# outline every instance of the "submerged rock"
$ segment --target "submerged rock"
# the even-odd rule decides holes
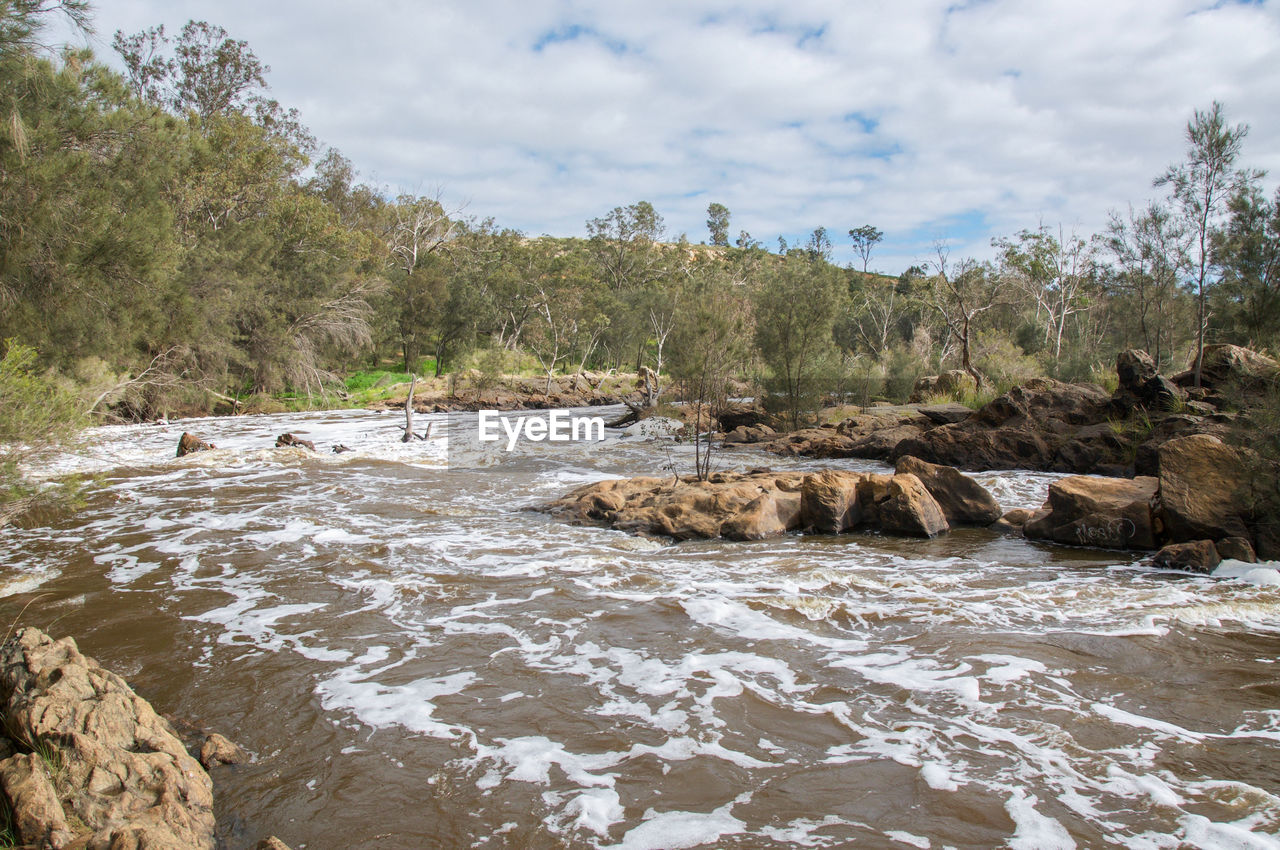
[[[55,641],[36,628],[21,628],[0,647],[0,705],[5,731],[20,749],[30,750],[0,762],[0,779],[23,843],[44,847],[194,849],[214,847],[212,786],[208,775],[188,753],[169,725],[120,678],[81,654],[70,637]]]
[[[311,451],[315,451],[315,445],[313,442],[297,437],[291,433],[284,433],[277,437],[275,443],[275,447],[295,447],[307,449]]]

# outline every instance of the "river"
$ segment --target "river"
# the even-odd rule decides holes
[[[0,529],[0,617],[75,637],[84,651],[124,677],[161,712],[227,735],[255,755],[252,764],[213,770],[220,840],[238,850],[271,833],[300,848],[867,848],[1280,847],[1280,572],[1231,564],[1215,578],[1157,572],[1130,553],[1047,547],[971,529],[923,541],[866,534],[797,536],[752,543],[655,541],[602,529],[570,527],[526,508],[589,480],[692,468],[687,446],[624,435],[593,444],[544,443],[464,458],[443,448],[451,428],[475,428],[475,415],[435,416],[432,440],[402,445],[397,415],[348,411],[216,419],[96,429],[92,448],[62,465],[96,473],[83,510],[44,527]],[[976,474],[1007,508],[1038,505],[1052,476],[1025,471]],[[872,461],[793,461],[745,449],[720,455],[723,467],[882,469]],[[219,445],[215,451],[172,457],[183,429]],[[319,452],[271,447],[284,430],[317,442]]]

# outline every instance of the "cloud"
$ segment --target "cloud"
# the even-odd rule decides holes
[[[343,151],[367,177],[397,190],[436,192],[476,215],[535,234],[582,235],[586,220],[638,199],[651,200],[674,232],[705,239],[705,206],[715,200],[731,208],[733,234],[744,228],[771,246],[779,233],[800,242],[819,224],[834,234],[840,260],[852,259],[844,232],[869,222],[887,233],[873,265],[894,272],[928,255],[932,239],[951,237],[954,254],[990,255],[989,239],[1044,222],[1088,233],[1104,227],[1108,210],[1152,197],[1151,179],[1184,154],[1183,128],[1193,109],[1222,99],[1231,119],[1253,126],[1245,148],[1248,165],[1280,170],[1280,75],[1280,15],[1275,4],[1194,1],[1031,3],[1011,1],[848,4],[839,0],[590,3],[577,0],[389,2],[356,9],[345,3],[281,0],[265,15],[261,3],[130,0],[97,9],[102,43],[118,28],[131,32],[163,21],[173,33],[189,18],[210,20],[246,40],[272,69],[269,79],[281,103],[297,106],[317,136]]]

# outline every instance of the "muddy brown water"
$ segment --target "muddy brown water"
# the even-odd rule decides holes
[[[569,527],[525,508],[588,481],[689,465],[685,446],[616,436],[601,444],[547,444],[460,461],[442,450],[443,420],[432,442],[400,445],[395,415],[343,412],[101,429],[88,456],[63,463],[99,474],[84,511],[46,526],[0,531],[0,617],[51,630],[76,637],[83,650],[122,675],[160,711],[229,736],[255,754],[253,764],[214,770],[220,841],[241,849],[272,833],[297,848],[1019,847],[1280,847],[1280,574],[1270,566],[1202,578],[1154,571],[1127,553],[1044,547],[968,529],[928,542],[871,535],[798,536],[753,543],[664,543],[600,529]],[[977,476],[1009,507],[1039,504],[1051,475],[998,471]],[[869,462],[789,462],[743,450],[722,456],[724,467],[880,468]],[[184,428],[220,445],[216,451],[175,460],[172,450]],[[274,435],[287,430],[317,442],[321,452],[270,449]],[[474,427],[474,416],[453,416],[453,428]],[[355,451],[328,455],[337,442]]]

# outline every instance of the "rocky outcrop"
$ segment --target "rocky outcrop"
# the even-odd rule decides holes
[[[746,473],[717,473],[704,482],[693,478],[638,478],[602,481],[579,488],[540,509],[565,520],[581,524],[596,524],[627,531],[669,537],[679,540],[696,538],[761,539],[791,532],[840,533],[857,530],[877,530],[892,534],[928,537],[948,531],[951,525],[945,511],[924,480],[908,472],[893,475],[836,470],[778,473],[762,470]],[[924,470],[934,479],[946,480],[945,472]]]
[[[1140,349],[1122,352],[1115,363],[1119,386],[1113,395],[1093,384],[1071,384],[1040,377],[1015,387],[972,413],[958,405],[918,405],[873,407],[838,424],[835,435],[814,430],[787,435],[769,443],[770,450],[812,457],[858,457],[892,461],[908,455],[938,464],[971,470],[1018,468],[1124,477],[1159,474],[1159,448],[1171,439],[1198,434],[1225,437],[1237,416],[1227,398],[1249,398],[1240,388],[1256,390],[1276,381],[1280,368],[1268,357],[1233,346],[1208,346],[1205,353],[1206,388],[1187,391],[1187,372],[1172,379],[1158,374],[1154,360]]]
[[[990,402],[963,422],[933,428],[897,444],[892,453],[893,458],[911,455],[930,462],[975,470],[1017,468],[1070,471],[1075,465],[1068,459],[1059,457],[1059,450],[1075,437],[1080,428],[1103,420],[1110,397],[1104,390],[1093,385],[1070,384],[1049,379],[1036,379],[1016,387]]]
[[[216,446],[203,440],[188,432],[184,432],[181,436],[176,451],[176,457],[181,457],[192,453],[214,449]]]
[[[1047,502],[1023,526],[1024,537],[1066,544],[1126,549],[1154,549],[1159,531],[1156,516],[1158,480],[1150,477],[1123,479],[1086,476],[1073,476],[1056,481],[1050,485]]]
[[[13,813],[19,841],[32,846],[92,850],[134,848],[156,850],[189,850],[214,847],[214,823],[211,779],[198,762],[189,755],[171,727],[121,679],[81,654],[70,637],[55,641],[35,628],[22,628],[0,647],[0,705],[7,734],[20,752],[0,762],[0,787]]]
[[[1227,344],[1205,345],[1201,359],[1201,385],[1212,390],[1248,393],[1256,391],[1275,381],[1280,373],[1280,363],[1267,356],[1239,346]],[[1194,385],[1195,367],[1194,362],[1191,367],[1171,379],[1180,387],[1190,387]]]

